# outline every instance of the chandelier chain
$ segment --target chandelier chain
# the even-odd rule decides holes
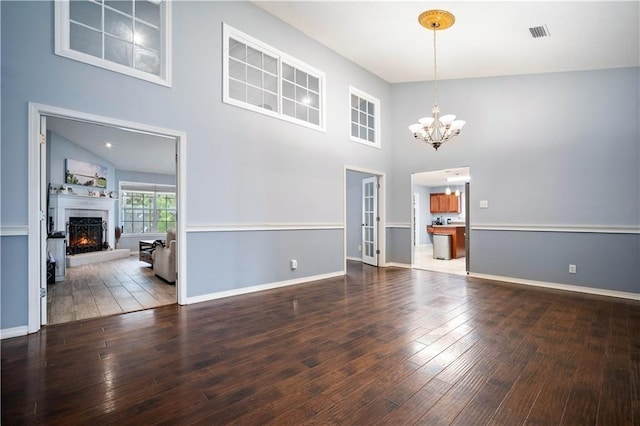
[[[433,46],[434,62],[433,60],[434,66],[434,82],[435,102],[436,107],[438,104],[438,97],[437,76],[437,67],[436,60],[437,62],[436,47],[436,28],[434,25],[433,30]]]

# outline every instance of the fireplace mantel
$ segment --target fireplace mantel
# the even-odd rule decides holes
[[[66,232],[66,212],[69,210],[89,210],[107,212],[107,232],[106,241],[112,249],[115,247],[115,222],[116,216],[115,207],[115,203],[117,199],[104,197],[93,197],[76,195],[72,195],[55,193],[50,195],[49,202],[50,215],[53,221],[53,232],[59,231]]]

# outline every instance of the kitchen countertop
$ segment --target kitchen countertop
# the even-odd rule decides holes
[[[465,227],[465,224],[459,224],[451,223],[453,224],[437,225],[430,225],[428,226],[436,228],[451,227]]]

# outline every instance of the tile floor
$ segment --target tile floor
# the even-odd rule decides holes
[[[155,276],[149,264],[139,261],[136,254],[127,258],[68,268],[65,281],[48,285],[47,304],[48,324],[57,324],[71,321],[135,311],[170,304],[176,303],[176,287]]]
[[[462,275],[466,275],[466,258],[464,257],[456,259],[446,260],[433,259],[433,246],[418,246],[414,248],[413,268],[418,269]]]

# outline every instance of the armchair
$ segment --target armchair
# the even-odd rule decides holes
[[[175,230],[168,230],[164,244],[158,243],[152,253],[153,265],[153,270],[155,274],[170,283],[174,283],[176,280],[176,249]]]

